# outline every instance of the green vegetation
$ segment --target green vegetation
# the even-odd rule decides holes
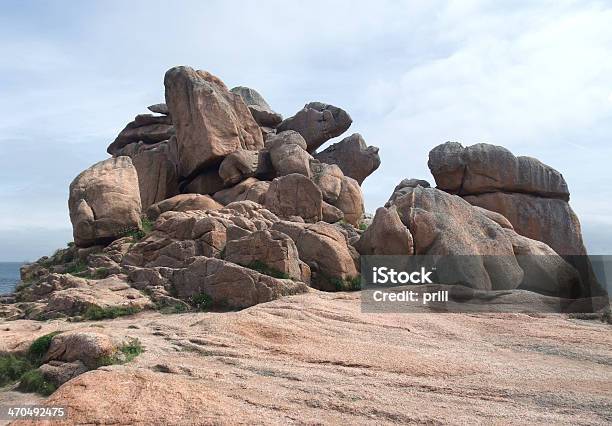
[[[19,385],[18,389],[24,392],[29,392],[38,393],[47,396],[52,394],[56,389],[54,385],[44,380],[42,373],[37,369],[33,369],[28,371],[21,376]]]
[[[145,234],[149,234],[153,229],[154,225],[154,222],[149,219],[145,216],[141,217],[142,229]]]
[[[144,352],[144,348],[141,343],[137,338],[130,338],[128,342],[119,347],[118,350],[114,355],[101,357],[98,361],[98,366],[103,366],[119,364],[123,364],[132,361],[136,357]]]
[[[361,275],[356,276],[348,279],[343,279],[336,277],[329,278],[329,282],[333,285],[337,291],[356,291],[361,290]]]
[[[18,389],[24,392],[35,392],[44,395],[49,395],[55,391],[55,386],[45,381],[38,367],[42,364],[42,360],[49,348],[53,337],[61,332],[53,332],[37,338],[30,346],[27,352],[26,356],[20,356],[10,355],[0,356],[0,386],[4,386],[19,381]]]
[[[79,274],[86,271],[88,269],[88,265],[83,261],[79,259],[75,262],[74,262],[67,266],[65,273],[75,275]]]
[[[266,275],[276,278],[281,279],[290,279],[289,275],[283,272],[269,266],[263,262],[257,260],[250,263],[247,267],[260,273]]]
[[[53,337],[61,333],[60,331],[56,331],[37,338],[30,346],[27,354],[29,359],[36,364],[40,364],[44,356],[48,350],[51,344]]]
[[[177,303],[173,305],[157,305],[156,308],[157,311],[163,314],[175,314],[184,313],[188,311],[189,311],[189,307],[184,304],[178,303]]]
[[[367,224],[362,222],[362,223],[359,224],[359,228],[361,231],[365,231],[368,227],[368,225]]]
[[[85,311],[83,315],[84,319],[89,320],[96,320],[111,319],[123,316],[132,315],[137,313],[141,311],[141,309],[137,307],[133,306],[123,306],[103,308],[96,306],[91,306]]]
[[[30,361],[23,357],[17,357],[13,355],[4,355],[0,357],[0,387],[18,381],[26,372],[31,370],[33,367]]]
[[[204,293],[200,293],[191,297],[188,302],[198,311],[203,311],[207,310],[211,308],[213,304],[213,300],[208,294]]]

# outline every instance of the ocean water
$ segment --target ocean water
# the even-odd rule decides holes
[[[20,268],[23,263],[19,262],[0,262],[0,294],[5,294],[12,293],[14,290],[16,285],[20,279]]]

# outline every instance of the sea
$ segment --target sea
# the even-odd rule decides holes
[[[21,262],[0,262],[0,295],[12,293],[20,279],[20,267],[24,264]]]

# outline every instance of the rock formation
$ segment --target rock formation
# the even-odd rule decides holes
[[[584,254],[578,221],[568,204],[569,192],[561,174],[535,159],[515,156],[503,147],[481,144],[465,148],[458,143],[447,143],[433,149],[428,163],[438,186],[437,190],[421,179],[403,179],[374,217],[365,213],[361,183],[381,165],[377,147],[368,147],[360,134],[353,134],[317,153],[324,142],[345,132],[353,121],[342,108],[314,101],[284,121],[256,90],[242,86],[229,90],[220,79],[209,73],[182,66],[167,70],[164,80],[166,102],[149,106],[150,114],[141,114],[127,125],[108,148],[111,158],[96,164],[79,175],[70,186],[69,204],[75,244],[22,269],[22,282],[13,303],[0,309],[0,315],[41,319],[91,316],[92,310],[131,313],[146,309],[240,309],[287,295],[308,292],[310,287],[327,291],[354,290],[360,288],[360,256],[378,255],[433,256],[439,284],[462,286],[481,291],[511,291],[528,290],[558,298],[581,298],[589,295],[589,282],[559,255]],[[62,372],[67,375],[80,366],[74,365]]]

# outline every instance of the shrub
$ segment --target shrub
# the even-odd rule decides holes
[[[247,267],[265,275],[280,279],[290,279],[289,275],[283,272],[269,266],[263,262],[257,260],[250,263]]]
[[[22,375],[19,384],[18,389],[24,392],[34,392],[43,395],[47,396],[53,393],[57,389],[54,385],[44,380],[42,373],[38,369],[34,369],[26,372]]]
[[[359,228],[361,231],[365,231],[368,227],[368,225],[367,224],[362,222],[362,223],[359,224]]]
[[[361,290],[361,275],[356,276],[348,279],[343,279],[335,277],[329,279],[330,283],[334,286],[337,291],[356,291]]]
[[[141,309],[137,307],[133,306],[124,306],[112,307],[104,308],[96,306],[91,306],[84,312],[83,317],[87,320],[96,320],[111,319],[116,318],[122,316],[132,315],[137,313],[141,311]]]
[[[0,356],[0,387],[15,382],[26,372],[32,369],[33,367],[29,360],[23,357],[17,357],[13,355],[6,355],[4,356]]]
[[[189,302],[195,309],[199,311],[203,311],[209,309],[213,304],[213,300],[207,293],[201,293],[190,297]]]
[[[142,229],[145,234],[149,234],[153,229],[154,225],[154,222],[149,219],[148,217],[144,216],[141,219]]]
[[[60,331],[56,331],[42,336],[36,339],[30,346],[28,350],[28,357],[32,362],[40,363],[42,359],[48,350],[51,344],[53,337],[61,333]]]

